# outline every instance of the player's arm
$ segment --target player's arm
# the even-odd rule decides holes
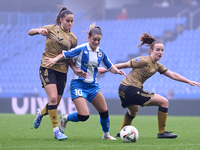
[[[116,69],[128,68],[132,68],[131,67],[130,61],[127,61],[129,62],[116,64],[114,65]],[[98,74],[102,74],[107,72],[107,70],[106,69],[102,67],[98,67]],[[114,68],[113,72],[115,70]],[[111,70],[111,72],[112,72],[112,71]]]
[[[125,72],[123,70],[119,70],[113,65],[109,71],[115,74],[118,74],[126,76]]]
[[[47,66],[51,66],[50,67],[54,65],[56,62],[65,60],[66,59],[75,58],[81,51],[81,49],[76,49],[72,51],[67,51],[63,50],[62,53],[63,54],[60,54],[53,58],[48,58],[47,56],[44,60],[44,64]]]
[[[29,30],[28,34],[31,36],[35,35],[40,34],[44,36],[47,36],[48,34],[48,30],[44,28],[38,29],[40,28],[31,28],[33,29]]]
[[[51,66],[50,67],[54,65],[54,64],[60,60],[64,60],[65,58],[64,59],[64,54],[62,54],[64,53],[60,54],[57,56],[53,58],[48,58],[47,56],[44,60],[44,64],[47,66]]]
[[[77,75],[83,77],[81,78],[86,78],[87,77],[87,73],[81,70],[77,69],[77,68],[74,64],[74,63],[73,59],[67,59],[68,63],[72,69]]]
[[[174,80],[177,80],[178,81],[187,83],[193,86],[197,86],[196,85],[200,87],[200,83],[193,81],[190,80],[184,77],[177,73],[173,72],[169,70],[168,70],[163,74],[166,76]]]
[[[126,68],[131,68],[131,64],[129,60],[128,62],[115,64],[115,67],[119,69]]]
[[[146,66],[147,60],[139,57],[137,57],[133,59],[128,61],[129,62],[115,64],[116,68],[120,69],[125,68],[136,68],[143,67],[145,64]]]

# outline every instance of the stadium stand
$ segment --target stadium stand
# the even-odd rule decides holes
[[[1,45],[0,58],[0,96],[4,96],[14,94],[23,95],[30,95],[46,96],[45,91],[41,87],[39,76],[39,68],[41,56],[45,46],[45,38],[40,35],[30,37],[28,34],[28,30],[34,27],[39,27],[45,25],[45,23],[32,24],[28,23],[21,25],[0,25],[0,41]],[[160,18],[138,19],[132,19],[123,21],[113,20],[102,20],[95,22],[103,29],[103,37],[100,46],[108,55],[110,59],[113,63],[124,62],[135,56],[144,55],[148,55],[148,52],[142,53],[137,47],[139,43],[139,37],[142,32],[149,32],[154,36],[162,39],[165,31],[170,31],[175,32],[175,29],[178,23],[183,25],[187,23],[187,19],[183,16],[178,22],[176,17],[169,18]],[[168,68],[173,71],[173,70],[193,80],[200,81],[199,73],[200,67],[199,53],[196,53],[200,47],[197,43],[200,35],[200,29],[194,30],[185,30],[182,34],[178,35],[176,39],[165,43],[165,51],[164,56],[160,62],[164,64]],[[157,74],[148,80],[144,85],[144,89],[161,94],[161,95],[165,96],[170,89],[173,89],[175,94],[175,98],[183,98],[199,96],[200,92],[198,88],[194,88],[185,84],[173,81],[163,76]],[[101,86],[102,92],[106,97],[114,98],[117,97],[118,87],[124,76],[114,75],[110,73],[107,73],[99,76],[98,80]],[[72,29],[78,39],[78,44],[84,43],[88,36],[82,31],[89,29],[90,21],[79,21]],[[69,97],[69,91],[68,91],[72,73],[71,68],[68,74],[68,81],[64,97]],[[125,70],[128,75],[129,69]]]

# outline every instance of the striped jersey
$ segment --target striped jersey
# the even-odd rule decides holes
[[[85,79],[81,78],[83,77],[77,76],[74,72],[72,79],[80,79],[87,83],[97,83],[97,81],[96,76],[98,72],[98,68],[100,64],[100,63],[108,70],[110,70],[113,64],[111,62],[107,56],[106,53],[104,53],[100,47],[97,47],[97,48],[94,52],[89,45],[89,43],[85,43],[81,45],[74,48],[69,51],[64,51],[63,49],[63,54],[66,59],[69,58],[73,58],[75,63],[76,68],[83,71],[87,73],[87,78]]]

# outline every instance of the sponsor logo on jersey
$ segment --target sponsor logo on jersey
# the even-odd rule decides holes
[[[140,61],[140,57],[138,57],[134,59],[136,60],[134,61],[139,62]]]
[[[87,65],[85,62],[84,65],[85,66],[90,68],[95,67],[97,68],[98,67],[98,63],[94,61],[88,61]]]

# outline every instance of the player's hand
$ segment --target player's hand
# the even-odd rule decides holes
[[[97,75],[102,74],[107,72],[107,70],[106,69],[102,67],[98,67],[98,71]]]
[[[122,70],[118,70],[118,74],[126,76],[126,73]]]
[[[46,57],[43,62],[43,65],[44,63],[47,67],[50,66],[50,67],[54,65],[57,61],[55,58],[50,58]]]
[[[47,36],[48,34],[48,30],[43,28],[44,29],[39,29],[39,34],[44,35],[42,36]]]
[[[81,70],[77,70],[75,73],[79,76],[85,79],[86,77],[87,79],[87,73]]]
[[[189,81],[188,83],[192,86],[196,86],[200,87],[200,83],[193,81]]]

